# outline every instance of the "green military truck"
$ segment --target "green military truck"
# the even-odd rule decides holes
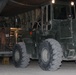
[[[1,51],[0,52],[0,56],[9,56],[13,57],[14,65],[17,67],[27,67],[29,65],[30,61],[30,59],[38,59],[38,62],[40,66],[43,70],[58,70],[56,69],[60,68],[62,60],[66,60],[67,61],[72,60],[76,61],[76,13],[75,4],[74,2],[59,0],[52,0],[49,2],[45,3],[39,6],[38,5],[34,5],[39,8],[35,9],[34,9],[30,11],[24,12],[26,13],[19,15],[21,14],[15,15],[17,16],[10,18],[12,17],[6,18],[7,22],[7,26],[6,23],[2,25],[5,27],[5,34],[8,41],[7,43],[8,43],[6,47],[7,47],[7,50]],[[0,11],[1,13],[4,8],[8,0],[1,0],[0,5],[2,7]],[[21,4],[19,3],[15,2],[18,4]],[[8,19],[11,18],[10,20]],[[13,56],[12,54],[13,51]],[[1,26],[2,24],[0,25]]]
[[[27,12],[26,13],[26,26],[24,27],[22,27],[23,32],[22,33],[22,40],[15,45],[13,51],[13,55],[14,65],[17,67],[27,67],[30,61],[30,57],[32,59],[38,59],[38,62],[40,66],[43,70],[57,70],[61,65],[62,60],[68,60],[66,61],[72,60],[76,60],[76,18],[75,3],[73,2],[68,2],[67,4],[67,1],[60,1],[58,2],[54,0],[51,0],[53,1],[46,4],[40,5],[42,6],[37,9]]]

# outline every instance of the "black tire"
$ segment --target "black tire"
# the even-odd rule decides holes
[[[42,69],[47,71],[52,70],[53,70],[53,71],[58,69],[60,67],[62,59],[63,53],[61,46],[62,45],[58,44],[60,43],[53,39],[47,39],[41,43],[39,49],[39,64]],[[47,57],[44,52],[44,55],[43,53],[44,51],[47,51]],[[43,57],[45,54],[45,58]]]
[[[30,60],[29,56],[26,51],[26,47],[24,42],[19,42],[21,43],[16,44],[13,51],[13,60],[15,67],[20,68],[18,67],[23,68],[24,68],[28,66]],[[18,53],[18,54],[17,55],[17,53]],[[16,58],[16,56],[17,56],[17,57]]]

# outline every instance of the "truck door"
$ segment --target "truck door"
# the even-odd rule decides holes
[[[69,38],[73,38],[73,21],[75,18],[75,6],[73,4],[70,8],[70,13],[66,15],[68,15],[68,18],[65,20],[60,22],[60,34],[61,38],[65,39]],[[66,9],[66,11],[67,11],[67,10]]]

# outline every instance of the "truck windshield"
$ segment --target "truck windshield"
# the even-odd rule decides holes
[[[57,5],[56,3],[53,7],[54,17],[54,19],[67,19],[69,14],[70,14],[70,9],[68,5]]]

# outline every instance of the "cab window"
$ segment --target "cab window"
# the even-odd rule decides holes
[[[68,10],[70,10],[69,7],[70,6],[64,5],[54,5],[53,9],[54,13],[54,19],[67,19],[68,15],[70,11]]]

